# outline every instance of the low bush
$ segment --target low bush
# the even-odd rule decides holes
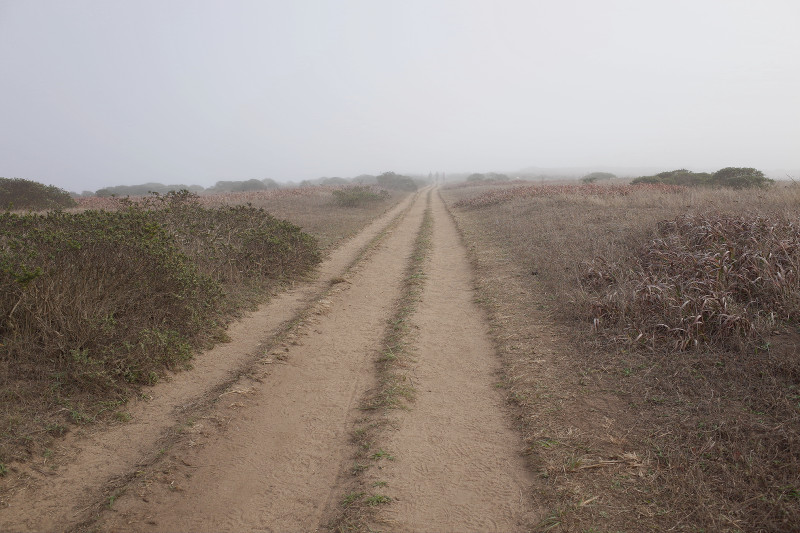
[[[7,210],[41,210],[73,207],[77,204],[68,193],[62,189],[32,181],[18,178],[11,179],[7,178],[0,178],[0,209]]]
[[[606,180],[615,179],[617,176],[611,173],[603,172],[592,172],[582,177],[580,180],[583,183],[589,184],[590,183],[594,183],[601,180]]]
[[[388,199],[390,195],[388,191],[369,186],[353,186],[337,190],[332,191],[335,204],[344,207],[359,207],[367,205],[369,203]]]
[[[684,169],[663,172],[652,176],[644,176],[633,179],[631,184],[663,184],[693,187],[717,187],[737,189],[758,188],[765,188],[773,184],[773,180],[766,178],[762,172],[753,168],[726,167],[712,174],[706,173],[697,173]]]

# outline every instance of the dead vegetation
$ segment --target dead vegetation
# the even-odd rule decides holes
[[[487,189],[450,189],[443,194],[449,205],[484,206],[452,210],[471,248],[477,269],[481,301],[490,312],[495,340],[504,361],[509,399],[517,405],[529,445],[531,463],[541,476],[540,499],[550,507],[538,526],[541,531],[644,531],[792,531],[800,521],[800,393],[800,359],[797,348],[798,208],[800,191],[792,187],[760,191],[639,190],[627,195],[583,194],[580,188],[553,194],[514,195],[517,186],[504,194],[505,201],[484,203],[474,199]]]

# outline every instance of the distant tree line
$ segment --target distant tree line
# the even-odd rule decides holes
[[[652,176],[644,176],[633,179],[631,183],[636,184],[642,183],[647,184],[656,183],[678,185],[693,187],[720,187],[736,189],[759,188],[765,188],[773,184],[774,180],[767,178],[762,171],[748,167],[726,167],[713,173],[695,172],[683,169],[662,172]]]
[[[261,180],[253,179],[241,181],[218,181],[213,186],[206,188],[199,185],[188,185],[182,184],[166,185],[161,183],[151,182],[138,185],[125,185],[106,187],[98,190],[94,193],[85,190],[82,194],[72,193],[72,196],[90,196],[95,195],[103,197],[118,196],[145,196],[151,193],[167,194],[171,191],[186,190],[196,194],[209,194],[235,192],[244,192],[277,189],[283,186],[271,178]],[[413,178],[391,172],[386,172],[380,175],[363,174],[353,178],[331,177],[323,177],[311,180],[304,180],[298,184],[290,182],[283,187],[291,187],[355,185],[378,185],[387,189],[412,191],[417,190],[418,183]]]

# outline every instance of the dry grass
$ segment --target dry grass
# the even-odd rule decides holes
[[[517,405],[530,447],[530,460],[541,476],[538,498],[552,510],[541,518],[540,529],[555,531],[619,530],[628,531],[792,531],[800,521],[800,366],[794,302],[797,297],[795,239],[800,190],[788,186],[770,190],[745,192],[698,190],[664,193],[644,190],[623,196],[569,193],[517,197],[480,208],[452,209],[471,249],[477,269],[481,298],[492,318],[494,336],[504,361],[509,399]],[[687,300],[652,302],[655,274],[666,274],[659,284],[681,285],[684,296],[693,288],[694,325],[700,343],[684,342],[678,329],[657,327],[671,311],[678,325],[685,317],[675,311]],[[450,205],[474,197],[492,188],[449,189],[442,194]],[[745,318],[752,327],[734,328],[729,315]],[[648,323],[655,334],[637,339]],[[704,322],[702,329],[694,322],[699,314]],[[638,308],[633,294],[644,295]],[[728,313],[722,311],[723,289]],[[713,307],[716,316],[703,313]]]

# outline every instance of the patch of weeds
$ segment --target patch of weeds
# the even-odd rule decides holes
[[[371,496],[365,500],[366,504],[373,507],[376,506],[389,503],[392,501],[390,497],[379,494]]]
[[[8,471],[6,466],[4,463],[0,463],[0,476],[4,476],[6,475]]]
[[[365,464],[356,462],[351,469],[351,472],[355,475],[356,475],[362,472],[368,468],[369,466]]]
[[[122,411],[119,411],[114,414],[114,418],[119,422],[128,422],[130,421],[132,417],[130,413]]]
[[[361,499],[365,494],[364,492],[351,492],[345,496],[342,500],[341,504],[345,507],[349,506]]]
[[[120,490],[116,491],[107,497],[106,506],[108,509],[112,509],[113,506],[115,502],[118,498],[124,494],[124,491]]]
[[[572,472],[580,468],[583,463],[582,457],[573,455],[568,457],[565,461],[565,468],[567,472]]]
[[[384,487],[388,486],[388,482],[384,481],[377,481],[372,484],[373,487]]]
[[[395,456],[392,455],[388,452],[382,449],[379,449],[378,452],[374,453],[371,457],[372,459],[376,460],[384,458],[390,460],[394,460]]]

